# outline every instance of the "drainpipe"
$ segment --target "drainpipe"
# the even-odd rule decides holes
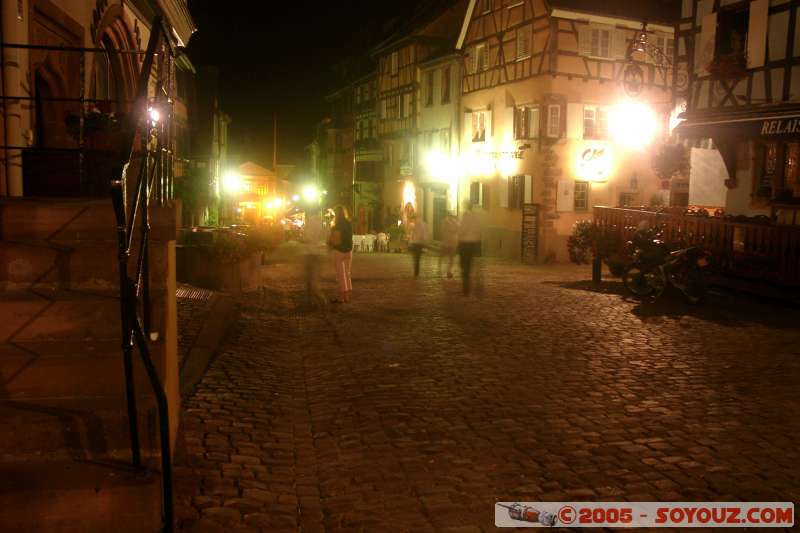
[[[10,48],[3,48],[2,53],[2,78],[4,96],[30,96],[30,82],[28,74],[29,62],[29,54],[27,50]],[[7,43],[28,44],[28,0],[6,0],[2,0],[2,40]],[[29,104],[19,100],[4,100],[4,114],[5,144],[18,147],[27,145],[23,132],[29,128]],[[5,158],[5,194],[9,196],[23,196],[22,175],[22,150],[17,149],[6,149]],[[28,91],[24,90],[28,83]]]

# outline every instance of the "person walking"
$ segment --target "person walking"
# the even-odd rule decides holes
[[[326,231],[319,208],[309,210],[303,229],[303,239],[306,268],[306,298],[308,307],[324,307],[327,302],[320,288],[320,274],[324,257],[327,252],[326,241]]]
[[[414,274],[415,278],[419,276],[421,258],[424,248],[426,240],[426,226],[422,219],[413,214],[409,216],[410,233],[409,236],[409,250],[412,254],[413,258]]]
[[[471,274],[474,257],[480,254],[481,248],[481,226],[479,213],[475,212],[471,203],[467,203],[463,214],[458,233],[458,250],[462,275],[463,291],[464,295],[469,295],[471,288]]]
[[[333,301],[333,303],[345,303],[350,301],[352,289],[351,271],[353,242],[353,233],[352,224],[347,210],[343,205],[339,205],[334,208],[334,219],[328,243],[333,250],[335,268],[339,292],[339,298]]]
[[[441,273],[443,259],[447,259],[447,278],[453,278],[452,268],[455,255],[457,251],[459,235],[459,226],[457,218],[449,213],[442,222],[441,230],[442,238],[438,266],[439,272]]]

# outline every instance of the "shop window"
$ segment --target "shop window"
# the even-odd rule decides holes
[[[539,109],[535,106],[520,106],[515,109],[515,139],[531,139],[539,137]]]
[[[800,143],[794,142],[783,143],[779,142],[761,143],[756,145],[756,177],[753,188],[753,196],[760,199],[781,201],[800,197],[800,172],[798,168],[800,156]]]
[[[589,202],[588,198],[589,194],[589,183],[584,181],[576,181],[574,185],[574,211],[584,211],[588,210]]]

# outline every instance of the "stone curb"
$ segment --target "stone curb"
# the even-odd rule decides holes
[[[231,295],[221,294],[214,294],[211,299],[209,307],[199,332],[180,369],[180,389],[181,397],[185,399],[191,394],[208,369],[222,343],[238,315],[238,308]]]

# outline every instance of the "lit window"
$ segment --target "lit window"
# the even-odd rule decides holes
[[[516,120],[515,127],[515,139],[531,139],[539,137],[539,109],[535,106],[522,106],[515,109]]]
[[[473,112],[472,117],[472,142],[485,142],[485,133],[486,111],[480,111],[478,112]]]

